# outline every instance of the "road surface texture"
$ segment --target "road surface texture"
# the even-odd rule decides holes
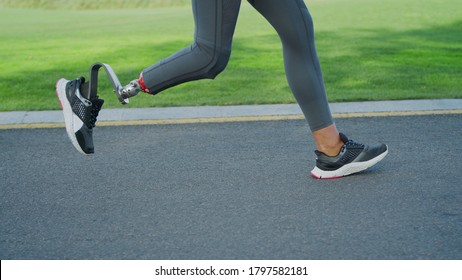
[[[64,128],[0,130],[0,210],[0,259],[7,259],[421,259],[462,259],[462,147],[461,142],[462,114],[352,118],[337,119],[338,127],[353,139],[362,142],[383,142],[389,144],[390,154],[380,163],[364,173],[334,180],[316,180],[308,175],[314,164],[314,146],[305,120],[290,120],[131,126],[96,127],[94,133],[96,154],[89,156],[80,155],[71,145]]]

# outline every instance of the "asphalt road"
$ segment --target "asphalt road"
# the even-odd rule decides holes
[[[452,115],[337,119],[337,125],[353,139],[365,142],[386,142],[391,151],[384,161],[364,173],[336,180],[315,180],[308,175],[314,164],[313,141],[309,138],[307,124],[302,120],[108,127],[97,127],[94,132],[96,155],[84,156],[75,151],[67,138],[65,129],[24,129],[0,131],[0,212],[0,259],[302,259],[462,259],[462,147],[461,143],[462,119],[460,115]]]

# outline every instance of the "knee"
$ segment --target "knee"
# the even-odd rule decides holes
[[[230,56],[231,51],[229,50],[221,50],[217,49],[209,59],[205,67],[203,72],[205,78],[213,79],[217,77],[220,73],[224,71],[228,63]]]
[[[229,61],[231,53],[231,48],[224,48],[215,46],[213,47],[201,45],[199,49],[201,50],[202,54],[202,63],[201,76],[204,78],[213,79],[218,76],[222,72],[223,72],[227,65]]]

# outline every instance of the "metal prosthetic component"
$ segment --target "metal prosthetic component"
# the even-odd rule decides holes
[[[120,95],[123,99],[127,99],[137,95],[140,91],[142,91],[141,87],[138,81],[139,80],[133,80],[127,85],[120,89],[119,93]]]
[[[124,87],[121,84],[117,76],[111,67],[107,64],[98,62],[92,65],[90,71],[90,78],[88,83],[88,87],[87,98],[91,99],[97,96],[98,82],[98,75],[99,69],[103,68],[105,71],[116,95],[119,101],[124,105],[129,103],[129,97],[135,96],[141,89],[141,88],[136,80],[133,81],[128,85]]]

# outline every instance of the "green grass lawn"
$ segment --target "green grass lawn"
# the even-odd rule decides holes
[[[458,0],[405,0],[319,0],[307,2],[315,23],[317,48],[330,101],[381,100],[435,98],[462,98],[462,3]],[[90,64],[99,61],[110,64],[124,84],[137,77],[142,69],[190,43],[194,31],[190,6],[177,6],[148,9],[90,10],[19,9],[0,8],[0,111],[17,110],[37,110],[60,109],[53,87],[59,77],[73,78],[88,75]],[[161,93],[154,97],[143,94],[131,100],[129,107],[282,103],[293,103],[294,99],[286,82],[279,39],[270,26],[249,4],[244,1],[235,35],[233,52],[228,67],[215,81],[205,80],[184,84]],[[100,72],[100,96],[106,100],[105,108],[120,106],[103,72]]]

